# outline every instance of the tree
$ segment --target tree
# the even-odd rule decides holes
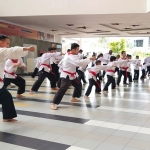
[[[109,47],[112,51],[113,49],[113,53],[119,54],[120,52],[126,49],[126,40],[124,39],[122,39],[119,41],[109,43]]]

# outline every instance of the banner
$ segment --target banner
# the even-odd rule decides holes
[[[0,34],[4,34],[10,36],[17,36],[31,39],[40,40],[52,42],[54,42],[54,35],[49,34],[42,32],[34,30],[33,30],[19,26],[14,25],[2,22],[0,22]]]

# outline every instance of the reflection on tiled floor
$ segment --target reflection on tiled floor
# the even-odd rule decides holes
[[[35,79],[34,80],[29,77],[25,77],[27,83],[25,96],[26,98],[19,100],[15,99],[16,92],[16,88],[9,89],[14,98],[14,101],[18,116],[18,122],[10,123],[6,123],[0,122],[0,150],[34,150],[32,149],[41,150],[150,150],[150,95],[149,80],[141,81],[132,83],[130,86],[126,86],[120,85],[120,89],[109,91],[108,95],[100,94],[102,95],[94,95],[94,87],[89,100],[84,100],[83,96],[87,86],[83,86],[83,94],[81,98],[81,103],[71,103],[70,101],[73,90],[73,86],[68,90],[61,103],[58,110],[54,111],[50,109],[50,103],[54,97],[55,91],[51,91],[49,81],[45,79],[38,93],[30,96],[29,91]],[[102,83],[102,88],[104,84]],[[0,117],[2,117],[1,113]]]

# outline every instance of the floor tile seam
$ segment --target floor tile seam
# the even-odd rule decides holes
[[[129,131],[129,132],[133,132],[133,133],[141,133],[139,131],[142,127],[139,126],[128,125],[128,124],[119,124],[119,123],[114,123],[114,124],[118,124],[121,125],[117,130],[121,130],[122,131],[123,130],[123,131],[128,131],[128,130],[120,129],[122,126],[127,125],[127,126],[131,126],[131,127],[138,127],[139,128],[138,131],[135,132],[135,131]],[[106,123],[111,123],[111,122],[106,122],[100,125],[100,126],[97,126],[97,127],[107,128],[107,129],[117,129],[112,127],[103,127],[104,124]],[[95,126],[95,125],[90,125],[90,126]],[[87,124],[88,126],[89,124]],[[150,129],[149,127],[148,129]],[[101,121],[104,122],[104,121]],[[86,124],[86,123],[85,123]],[[150,135],[150,134],[149,135]]]
[[[112,110],[112,109],[107,109],[107,108],[100,108],[99,106],[98,109],[100,109],[100,110],[109,110],[109,111],[115,111],[115,112],[128,112],[128,113],[133,113],[135,115],[136,114],[150,115],[150,111],[146,111],[149,112],[148,114],[142,113],[140,112],[142,109],[139,110],[138,109],[127,109],[126,107],[125,110]],[[135,112],[129,112],[128,110],[135,110]],[[120,108],[120,107],[114,107],[114,108]],[[96,108],[97,109],[97,108]],[[137,110],[137,111],[136,110]]]

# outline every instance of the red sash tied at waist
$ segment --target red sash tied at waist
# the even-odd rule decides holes
[[[13,72],[7,72],[5,69],[4,72],[13,76],[16,78],[18,76]]]
[[[3,81],[0,77],[0,82],[4,82]]]
[[[76,72],[72,73],[67,71],[65,71],[64,70],[62,71],[72,76],[73,78],[74,76],[75,78]]]
[[[88,72],[90,73],[94,76],[96,77],[98,75],[94,72],[92,71]]]
[[[115,73],[115,70],[108,70],[105,72],[110,72]]]
[[[122,69],[126,71],[126,77],[128,77],[127,70],[129,67],[119,67]]]
[[[53,68],[49,65],[47,64],[42,64],[40,65],[45,66],[51,69]]]

